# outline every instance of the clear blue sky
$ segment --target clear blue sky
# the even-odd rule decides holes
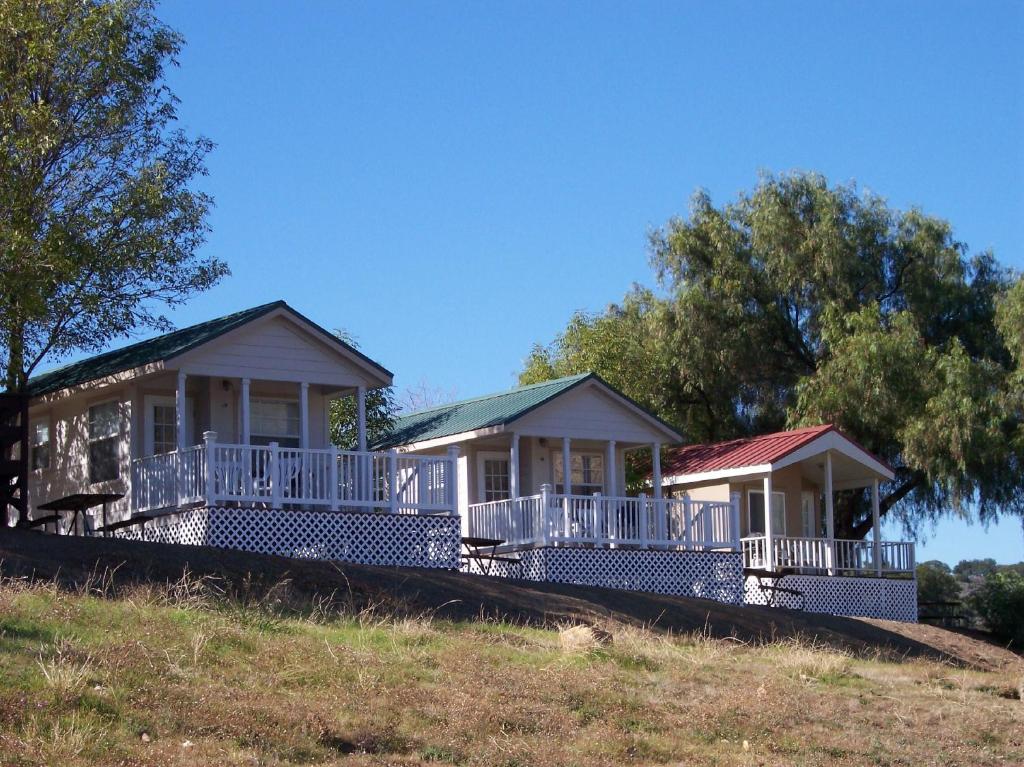
[[[216,141],[205,186],[217,199],[207,248],[229,262],[234,276],[172,317],[180,325],[281,297],[327,327],[344,326],[357,336],[365,351],[395,371],[398,388],[424,381],[464,397],[510,387],[532,342],[550,340],[576,309],[598,310],[621,297],[633,281],[650,282],[645,233],[685,210],[692,191],[703,186],[721,203],[755,184],[758,171],[819,170],[835,181],[855,180],[900,207],[915,205],[954,222],[958,236],[974,249],[992,248],[1003,262],[1024,269],[1024,3],[756,3],[510,2],[502,3],[211,3],[165,2],[160,16],[187,37],[188,45],[171,80],[184,126]],[[1021,525],[1012,520],[991,531],[944,522],[918,556],[945,559],[991,555],[1004,562],[1024,559]]]

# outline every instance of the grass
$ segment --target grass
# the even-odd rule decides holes
[[[73,592],[48,583],[0,580],[0,764],[283,765],[287,764],[414,765],[590,765],[703,763],[717,765],[989,765],[1024,763],[1024,704],[1015,694],[1021,672],[985,673],[932,662],[841,652],[807,638],[752,644],[695,634],[679,637],[609,622],[614,642],[588,651],[565,652],[558,631],[491,621],[455,622],[397,616],[378,609],[350,610],[343,599],[291,604],[286,583],[274,598],[254,600],[228,592],[211,579],[184,578],[175,584],[136,586],[116,593],[100,578]]]

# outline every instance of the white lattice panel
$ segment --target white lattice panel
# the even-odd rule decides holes
[[[529,580],[555,582],[704,598],[734,604],[742,603],[742,563],[740,554],[733,552],[699,552],[586,548],[576,547],[544,547],[517,552],[519,563],[493,563],[505,565],[491,569],[491,575]],[[462,569],[472,572],[478,572],[472,564]]]
[[[119,531],[118,536],[127,539],[180,544],[203,545],[299,558],[338,560],[367,564],[455,569],[459,568],[460,524],[457,516],[423,516],[410,514],[305,512],[246,508],[210,507],[192,510],[158,519],[148,524],[145,529]]]
[[[917,585],[914,579],[893,579],[791,575],[776,581],[781,586],[802,592],[806,610],[810,612],[860,617],[870,617],[909,622],[917,622]],[[760,589],[757,578],[748,576],[744,589],[744,600],[745,604],[764,605],[768,604],[768,596]],[[802,606],[798,597],[786,594],[779,594],[776,606],[798,609]]]

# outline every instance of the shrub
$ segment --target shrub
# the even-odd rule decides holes
[[[1024,576],[1010,570],[989,574],[983,583],[971,597],[971,603],[993,635],[1001,640],[1012,643],[1017,649],[1024,648]]]
[[[960,599],[960,584],[952,574],[947,564],[933,560],[919,564],[916,569],[916,574],[918,589],[918,603],[954,602]]]

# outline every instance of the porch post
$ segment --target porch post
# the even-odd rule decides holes
[[[827,566],[829,575],[835,575],[835,538],[834,515],[833,484],[833,473],[831,451],[826,452],[825,467],[826,527],[827,547],[826,551],[828,559]]]
[[[656,518],[656,534],[661,541],[667,540],[667,505],[661,502],[663,495],[661,469],[661,444],[655,441],[652,445],[652,492],[654,500],[654,507]]]
[[[241,379],[241,400],[240,404],[241,416],[241,428],[240,443],[248,446],[251,442],[250,389],[251,380],[248,377]]]
[[[361,386],[357,388],[357,420],[358,442],[357,449],[361,452],[365,452],[367,448],[366,419],[366,386]]]
[[[563,473],[563,518],[564,528],[563,533],[567,542],[570,537],[571,531],[571,517],[570,513],[571,501],[571,454],[570,450],[571,444],[570,438],[564,437],[562,441]]]
[[[771,506],[772,500],[772,478],[770,473],[765,475],[763,482],[764,506],[764,521],[766,545],[765,550],[765,569],[770,570],[774,570],[774,542],[773,538]]]
[[[520,497],[519,481],[520,467],[520,449],[519,447],[520,435],[513,432],[511,436],[510,461],[510,470],[509,474],[510,488],[510,497],[514,500]]]
[[[618,497],[616,457],[616,440],[609,440],[607,444],[606,457],[607,478],[606,485],[606,494],[613,497]]]
[[[177,377],[176,400],[176,423],[177,449],[179,453],[183,452],[187,447],[186,400],[186,374],[182,371],[178,371]]]
[[[875,566],[876,575],[880,577],[882,573],[880,527],[879,481],[876,477],[872,482],[871,496],[872,508],[872,523],[873,555]]]
[[[300,400],[299,404],[300,414],[300,447],[307,450],[310,446],[309,441],[309,384],[306,382],[300,382]]]

